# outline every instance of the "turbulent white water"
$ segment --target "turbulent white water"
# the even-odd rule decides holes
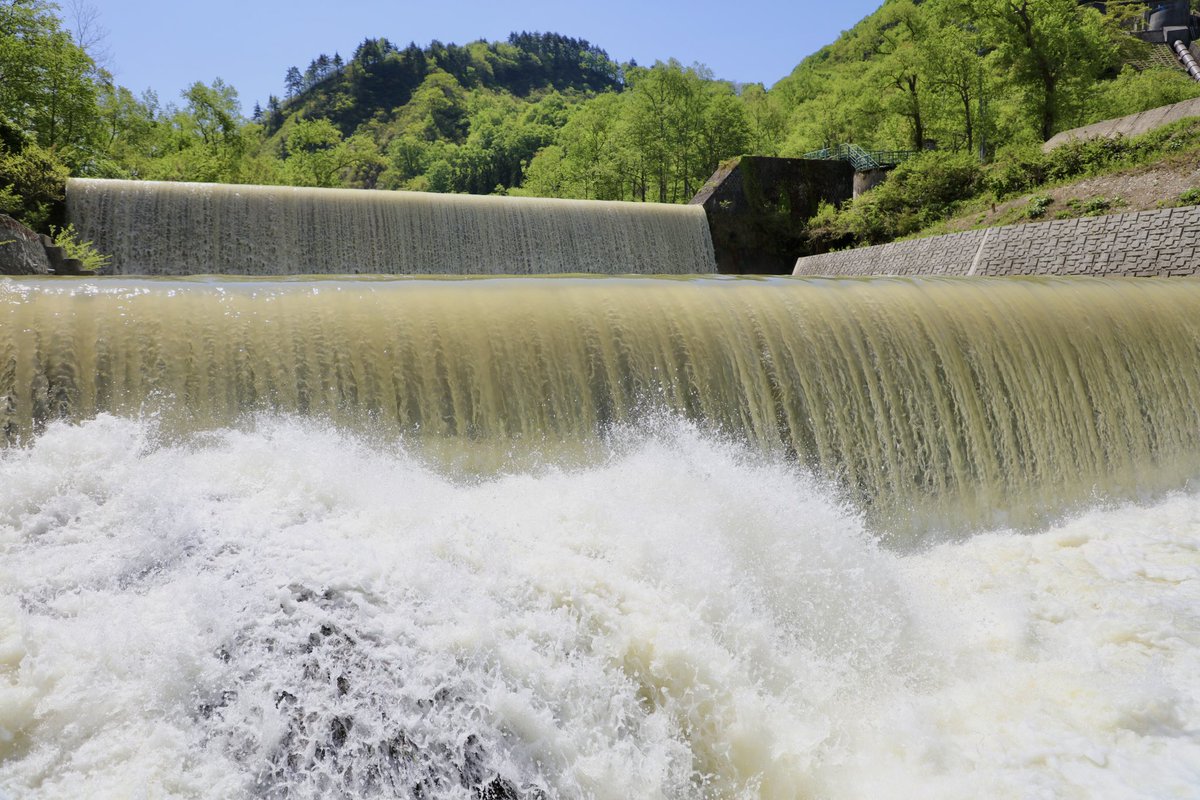
[[[28,446],[0,451],[0,795],[16,798],[141,797],[995,797],[1159,797],[1200,795],[1200,493],[1178,493],[1148,505],[1096,509],[1039,534],[994,532],[912,553],[881,546],[856,518],[795,469],[704,438],[681,424],[626,436],[604,463],[461,482],[435,472],[397,445],[373,443],[306,420],[263,419],[255,427],[169,439],[149,424],[103,416],[76,426],[55,424]]]

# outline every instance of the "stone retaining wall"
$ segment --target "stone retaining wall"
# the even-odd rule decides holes
[[[965,275],[998,276],[1023,275],[1200,276],[1200,206],[1009,226],[997,227],[800,258],[795,264],[794,275]]]
[[[1138,136],[1182,119],[1200,116],[1200,97],[1182,102],[1152,109],[1133,115],[1104,121],[1058,133],[1043,144],[1042,149],[1047,152],[1072,140],[1084,140],[1103,137],[1108,138]]]

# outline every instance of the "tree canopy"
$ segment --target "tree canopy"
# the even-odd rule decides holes
[[[67,30],[54,4],[41,0],[0,0],[0,208],[42,225],[66,175],[529,195],[655,202],[687,202],[723,160],[742,154],[796,156],[845,141],[876,149],[931,149],[986,160],[1004,148],[1035,144],[1064,128],[1200,95],[1200,86],[1178,70],[1139,69],[1145,48],[1121,29],[1125,5],[1110,2],[1107,15],[1073,0],[890,0],[772,87],[718,80],[706,67],[667,59],[648,67],[617,63],[591,42],[554,33],[515,32],[503,41],[398,46],[387,38],[364,38],[347,59],[336,51],[281,70],[280,95],[256,103],[246,119],[237,91],[220,79],[193,83],[177,98],[165,100],[119,87],[88,52],[95,38]]]

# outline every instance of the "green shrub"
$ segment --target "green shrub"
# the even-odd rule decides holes
[[[1195,187],[1187,190],[1180,195],[1178,205],[1184,206],[1191,205],[1200,205],[1200,187]]]
[[[1097,81],[1088,99],[1088,119],[1098,121],[1125,116],[1187,100],[1200,95],[1200,86],[1181,70],[1157,67],[1141,70],[1126,65],[1115,79]]]
[[[35,144],[28,144],[19,152],[9,151],[0,146],[0,213],[8,214],[34,230],[46,231],[54,216],[55,208],[64,198],[68,170],[52,152],[43,149]]]
[[[1048,180],[1054,181],[1095,174],[1137,153],[1142,148],[1141,143],[1121,136],[1113,138],[1100,137],[1086,140],[1072,140],[1056,148],[1048,155],[1046,176]]]
[[[1200,146],[1200,127],[1194,118],[1188,118],[1168,125],[1146,134],[1136,139],[1144,154],[1153,154],[1162,152],[1169,153],[1178,152]]]
[[[77,259],[82,262],[82,269],[91,272],[99,272],[111,262],[111,256],[100,253],[95,247],[91,241],[80,241],[78,233],[72,223],[63,228],[51,227],[51,236],[55,244],[63,249],[66,258]]]
[[[988,167],[985,183],[987,187],[995,197],[999,199],[1026,192],[1042,184],[1047,180],[1048,162],[1046,155],[1036,146],[1009,149],[998,154],[996,161]]]
[[[813,252],[828,252],[853,243],[849,238],[848,232],[843,223],[842,214],[835,204],[825,201],[821,201],[817,213],[807,223],[807,233],[810,246]]]
[[[1082,210],[1086,216],[1098,216],[1108,213],[1114,205],[1119,204],[1119,200],[1111,200],[1102,196],[1098,196],[1090,199],[1082,204]]]
[[[1030,199],[1026,212],[1026,216],[1031,219],[1039,219],[1045,216],[1047,209],[1053,202],[1053,198],[1047,195],[1036,195]]]
[[[918,156],[896,167],[883,183],[860,197],[838,215],[837,226],[860,244],[875,244],[908,235],[950,216],[961,201],[975,195],[982,186],[982,172],[975,158],[970,154],[931,153]]]
[[[1184,120],[1137,137],[1098,138],[1086,140],[1071,140],[1048,153],[1042,153],[1038,146],[1005,149],[999,153],[994,163],[987,168],[986,186],[998,200],[1031,191],[1047,183],[1100,174],[1150,161],[1159,157],[1200,147],[1200,126],[1193,120]]]

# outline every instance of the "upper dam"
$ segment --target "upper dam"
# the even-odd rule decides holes
[[[82,236],[110,256],[113,274],[169,275],[220,274],[251,276],[313,274],[693,274],[717,271],[705,213],[697,206],[334,189],[74,179],[67,186],[67,216]]]

